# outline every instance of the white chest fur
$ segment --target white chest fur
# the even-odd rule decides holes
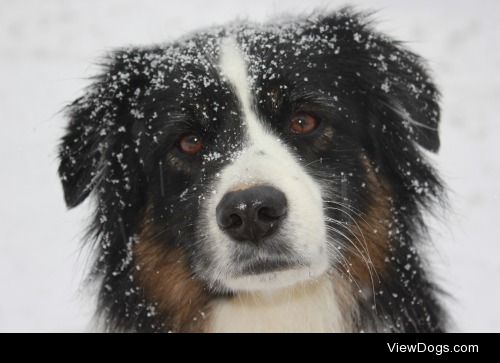
[[[219,300],[213,304],[209,330],[213,332],[342,332],[348,330],[345,313],[341,307],[331,280],[327,276],[318,280],[290,288],[272,292],[248,293],[242,293],[231,299]]]

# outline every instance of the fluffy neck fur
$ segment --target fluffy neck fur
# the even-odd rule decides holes
[[[271,292],[242,293],[230,299],[216,300],[212,306],[211,318],[207,328],[208,332],[344,332],[353,330],[349,323],[351,317],[347,315],[343,294],[334,284],[331,276],[324,276],[316,280],[293,287]]]

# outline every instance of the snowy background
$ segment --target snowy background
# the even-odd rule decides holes
[[[57,174],[56,147],[65,123],[60,111],[66,104],[79,96],[96,68],[92,65],[107,51],[118,46],[167,41],[194,29],[239,18],[263,20],[280,13],[301,14],[317,7],[336,8],[347,3],[363,9],[376,9],[380,29],[408,42],[411,48],[428,59],[443,93],[442,148],[435,160],[449,186],[452,209],[437,222],[433,231],[434,244],[430,252],[438,279],[453,297],[446,301],[458,331],[500,331],[500,220],[499,216],[500,156],[500,2],[496,0],[461,1],[453,0],[416,1],[412,0],[350,1],[277,0],[228,1],[79,0],[0,0],[0,331],[76,331],[85,329],[90,318],[92,303],[80,289],[88,253],[81,249],[80,241],[89,210],[88,204],[70,212],[66,211]]]

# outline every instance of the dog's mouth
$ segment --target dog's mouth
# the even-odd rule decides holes
[[[316,263],[308,263],[304,260],[281,258],[275,258],[254,259],[243,262],[239,262],[235,270],[231,271],[221,282],[223,286],[233,292],[244,291],[269,291],[289,287],[302,282],[316,278],[327,271],[328,266],[327,260]]]
[[[268,273],[279,272],[288,270],[296,269],[307,266],[304,262],[282,258],[278,258],[253,259],[241,263],[238,269],[238,273],[234,277],[252,276],[264,274]]]

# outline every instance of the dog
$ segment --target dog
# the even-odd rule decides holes
[[[345,7],[334,12],[284,20],[269,25],[240,22],[195,33],[168,44],[120,49],[108,56],[101,73],[82,96],[67,107],[69,123],[61,142],[59,172],[67,205],[72,209],[91,195],[94,202],[94,214],[87,238],[96,256],[90,277],[99,284],[97,317],[105,331],[130,332],[445,332],[447,319],[440,302],[440,290],[432,280],[419,249],[428,238],[423,215],[444,199],[444,186],[425,154],[439,151],[439,94],[422,59],[399,42],[375,31],[370,16]]]

